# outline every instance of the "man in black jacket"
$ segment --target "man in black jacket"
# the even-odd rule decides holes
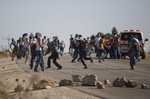
[[[62,69],[62,66],[61,65],[57,63],[57,60],[59,56],[57,55],[59,55],[55,47],[57,46],[55,44],[52,40],[51,44],[51,48],[50,46],[51,50],[50,48],[51,54],[48,58],[47,63],[47,67],[44,69],[51,69],[51,59],[52,59],[54,64],[57,68],[58,70]]]
[[[79,58],[84,66],[84,69],[87,69],[87,66],[84,61],[83,58],[86,60],[90,60],[91,62],[92,63],[93,63],[93,59],[91,57],[87,57],[86,52],[86,42],[80,38],[83,36],[79,35],[79,40],[77,40],[79,51]]]

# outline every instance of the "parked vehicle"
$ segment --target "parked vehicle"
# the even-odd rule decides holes
[[[129,50],[130,46],[129,42],[130,44],[131,35],[135,37],[139,40],[141,46],[140,47],[140,55],[142,58],[143,59],[147,58],[146,57],[145,50],[145,46],[144,46],[146,41],[148,41],[148,38],[144,39],[143,32],[140,30],[134,30],[130,29],[132,30],[123,30],[122,33],[121,31],[119,35],[120,39],[120,49],[121,53],[124,58],[128,55],[129,55]]]

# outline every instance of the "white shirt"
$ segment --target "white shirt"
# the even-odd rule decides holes
[[[95,44],[98,48],[99,45],[99,42],[101,38],[102,37],[96,37],[95,40]]]
[[[38,41],[36,43],[36,51],[42,51],[42,47],[40,45]],[[40,39],[42,40],[41,36]]]

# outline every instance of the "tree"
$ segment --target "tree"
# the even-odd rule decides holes
[[[118,32],[115,26],[114,28],[113,26],[112,31],[113,36],[114,35],[118,34]]]
[[[101,32],[96,33],[101,35],[99,36],[101,37],[105,35]]]
[[[105,37],[109,39],[112,37],[112,34],[108,33],[107,34],[106,32]]]

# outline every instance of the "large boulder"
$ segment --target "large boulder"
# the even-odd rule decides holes
[[[72,86],[72,82],[73,81],[64,79],[59,82],[59,86]]]
[[[103,83],[99,81],[97,81],[96,84],[97,88],[100,89],[105,89],[105,87]]]
[[[72,75],[72,78],[73,82],[82,82],[83,76],[79,75]]]
[[[144,89],[149,89],[150,87],[150,86],[143,83],[142,85],[141,83],[141,88]]]
[[[42,80],[39,82],[35,84],[33,84],[33,90],[37,90],[44,89],[51,88],[55,86],[54,84],[55,82],[51,80],[44,80],[46,79]]]
[[[96,86],[96,83],[98,79],[97,75],[95,75],[89,74],[85,76],[82,81],[82,86]]]
[[[125,86],[125,84],[127,81],[126,77],[124,77],[118,78],[120,77],[116,78],[113,82],[113,86],[116,87],[121,87]]]
[[[134,88],[135,87],[138,85],[138,82],[134,80],[128,80],[125,84],[126,87]]]

